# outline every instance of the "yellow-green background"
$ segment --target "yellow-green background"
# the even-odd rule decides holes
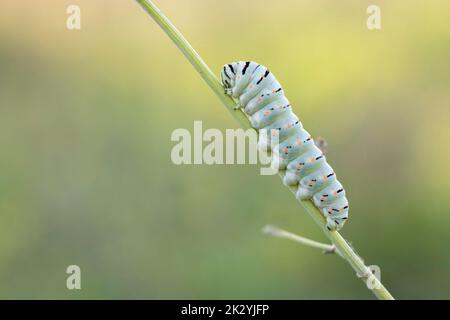
[[[192,128],[193,120],[203,120],[204,128],[237,128],[235,121],[165,35],[134,1],[80,0],[2,1],[0,18],[0,298],[257,298],[286,299],[309,298],[347,298],[364,299],[373,297],[343,260],[291,242],[262,236],[259,231],[267,222],[324,242],[323,235],[276,176],[259,176],[259,166],[174,166],[170,160],[171,132],[177,128]],[[224,63],[242,59],[255,60],[270,67],[282,84],[297,114],[313,136],[325,136],[330,146],[328,157],[345,186],[351,204],[350,219],[342,231],[368,263],[381,266],[382,280],[396,298],[450,298],[450,188],[449,109],[450,5],[449,1],[331,1],[254,1],[168,0],[157,2],[217,74]],[[74,263],[82,269],[82,291],[67,291],[65,268]],[[366,27],[366,7],[371,4],[381,5],[382,30],[370,32]],[[82,30],[66,30],[66,8],[70,3],[81,6]]]

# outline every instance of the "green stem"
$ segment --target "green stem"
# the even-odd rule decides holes
[[[315,241],[298,235],[276,227],[271,225],[266,225],[262,230],[263,234],[269,235],[275,237],[288,239],[310,247],[316,248],[321,250],[325,253],[336,253],[341,254],[337,251],[335,246]]]
[[[243,128],[251,128],[250,124],[244,113],[240,110],[235,110],[235,103],[232,98],[225,94],[222,86],[211,70],[183,36],[163,13],[159,9],[151,0],[136,0],[172,40],[197,71]],[[316,208],[310,200],[299,201],[340,253],[343,258],[347,261],[356,272],[359,277],[365,282],[370,278],[371,285],[369,289],[374,293],[377,298],[385,300],[393,300],[393,297],[377,278],[373,277],[370,270],[337,231],[327,231],[325,219],[321,212]],[[283,178],[285,172],[279,172],[280,177]],[[295,194],[295,187],[288,188]]]

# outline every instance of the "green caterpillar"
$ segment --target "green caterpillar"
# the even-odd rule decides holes
[[[278,169],[286,169],[286,174],[283,181],[284,185],[293,186],[298,185],[296,196],[300,200],[312,199],[314,204],[322,211],[327,221],[327,229],[332,230],[341,229],[348,217],[349,206],[345,191],[322,152],[315,144],[311,136],[303,127],[299,119],[293,112],[280,84],[272,73],[266,67],[254,62],[243,62],[239,61],[225,65],[221,73],[221,81],[226,93],[235,99],[239,106],[249,118],[252,126],[260,132],[258,146],[272,152],[272,167]],[[271,136],[278,136],[278,144],[272,145]]]

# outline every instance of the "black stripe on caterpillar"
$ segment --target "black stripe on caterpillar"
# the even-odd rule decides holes
[[[299,200],[311,199],[324,215],[327,221],[326,227],[330,230],[339,230],[344,224],[348,217],[349,206],[345,191],[322,152],[315,144],[311,136],[303,127],[299,119],[292,111],[291,105],[285,96],[281,85],[267,68],[255,62],[244,62],[240,61],[225,65],[221,73],[221,81],[226,94],[234,98],[237,103],[237,108],[242,108],[254,128],[260,131],[258,146],[273,153],[272,167],[276,169],[286,169],[286,174],[283,180],[284,185],[293,186],[298,185],[296,196]],[[277,133],[279,140],[277,145],[273,146],[270,138],[273,133]],[[262,130],[266,130],[265,134],[261,134]]]

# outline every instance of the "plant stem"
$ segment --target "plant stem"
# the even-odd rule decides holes
[[[316,248],[321,250],[325,253],[336,253],[340,254],[336,249],[334,245],[325,244],[298,235],[276,227],[271,225],[266,225],[262,230],[263,234],[269,235],[275,237],[288,239],[310,247]]]
[[[136,0],[143,8],[155,21],[176,45],[197,71],[231,113],[234,118],[244,127],[249,126],[248,121],[243,112],[236,112],[234,109],[236,105],[232,98],[224,94],[224,90],[214,74],[199,55],[190,44],[178,30],[170,21],[159,9],[152,1],[140,0]]]
[[[234,110],[236,104],[232,98],[225,94],[222,86],[210,69],[189,43],[164,14],[159,9],[151,0],[136,0],[172,40],[201,76],[223,103],[243,128],[251,128],[250,124],[246,116],[240,109]],[[337,231],[329,231],[326,227],[326,222],[325,218],[309,199],[303,201],[299,201],[313,219],[333,244],[340,254],[351,266],[356,272],[365,282],[370,280],[372,285],[367,287],[374,293],[377,298],[385,300],[393,300],[393,297],[377,278],[373,277],[371,271]],[[285,172],[279,172],[280,177],[283,178]],[[295,187],[288,187],[295,194]]]

